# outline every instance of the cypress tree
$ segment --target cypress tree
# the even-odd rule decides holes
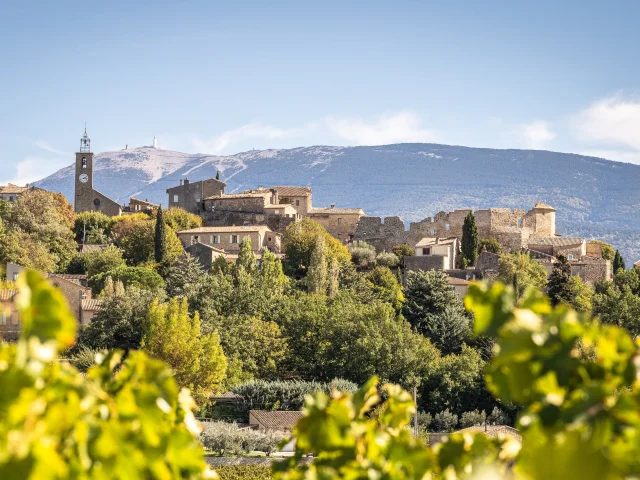
[[[626,266],[623,258],[619,252],[619,250],[616,250],[613,260],[613,270],[614,274],[618,273],[619,270],[626,270]]]
[[[571,278],[571,267],[566,257],[559,255],[548,280],[548,294],[553,306],[557,305],[561,302],[570,303],[573,297],[570,284]]]
[[[311,293],[323,294],[326,293],[328,272],[326,255],[327,257],[326,245],[323,236],[318,236],[316,239],[315,245],[311,255],[310,265],[306,277],[306,281],[308,288]]]
[[[161,205],[157,211],[155,228],[154,245],[154,251],[155,261],[158,263],[164,263],[167,257],[166,232],[166,226],[164,222],[163,215],[163,211]]]
[[[461,247],[462,253],[462,257],[467,260],[468,265],[475,265],[478,255],[478,246],[479,244],[477,228],[474,213],[470,211],[466,217],[465,216],[462,232],[462,243]]]
[[[216,180],[220,180],[220,172],[218,169],[216,175]]]

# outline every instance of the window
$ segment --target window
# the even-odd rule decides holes
[[[343,218],[342,220],[342,218],[338,218],[338,225],[342,225]]]
[[[82,160],[82,168],[85,169],[87,168],[87,161],[86,157],[83,157]]]
[[[236,235],[230,235],[230,243],[233,244],[237,244],[238,242],[238,236]]]
[[[522,218],[519,218],[517,221],[517,227],[520,228],[522,227]]]
[[[13,282],[16,282],[18,279],[19,274],[18,272],[14,272],[13,275]]]
[[[6,325],[7,323],[7,317],[5,312],[3,311],[1,312],[0,313],[0,325]]]
[[[192,236],[191,242],[192,244],[199,243],[199,236],[195,235],[197,236]]]
[[[431,253],[431,248],[429,247],[427,247],[422,249],[422,254],[425,255],[430,255]]]
[[[213,235],[212,234],[210,243],[213,244],[219,244],[220,242],[220,235]]]
[[[268,237],[268,241],[271,242],[272,241],[272,237]]]
[[[435,228],[432,228],[430,232],[431,236],[434,236],[435,234]]]
[[[573,260],[574,258],[573,254],[568,254],[567,259],[569,260]]]
[[[450,231],[450,224],[446,223],[448,224],[445,224],[445,229],[446,231]]]
[[[176,203],[178,203],[179,199],[179,195],[175,194],[174,194],[173,198],[173,202]]]
[[[300,206],[300,200],[296,200],[296,206]]]

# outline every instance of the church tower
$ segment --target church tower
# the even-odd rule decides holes
[[[80,149],[76,154],[75,177],[75,193],[74,204],[75,212],[78,213],[85,211],[93,210],[91,203],[93,198],[93,154],[90,147],[90,140],[87,134],[86,125],[84,134],[80,141]]]

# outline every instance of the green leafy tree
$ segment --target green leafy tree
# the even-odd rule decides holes
[[[168,227],[177,232],[201,227],[203,224],[203,219],[198,215],[193,214],[183,209],[175,207],[172,207],[163,212],[163,220]]]
[[[485,250],[490,253],[499,254],[503,254],[503,249],[501,244],[493,237],[488,237],[490,238],[485,238],[480,240],[478,246],[478,252]]]
[[[612,245],[608,243],[598,240],[592,240],[587,243],[592,244],[596,244],[601,246],[602,255],[602,259],[613,260],[615,253],[615,251]]]
[[[462,240],[461,244],[462,258],[466,259],[468,265],[474,265],[477,259],[479,248],[478,235],[475,217],[473,212],[469,212],[464,220],[462,231]]]
[[[242,269],[245,273],[251,274],[255,271],[256,267],[256,257],[253,251],[252,244],[250,237],[246,237],[241,240],[240,246],[240,250],[236,262],[236,269]]]
[[[166,237],[167,239],[166,225],[163,219],[163,211],[161,205],[157,211],[155,223],[154,240],[154,256],[156,263],[161,264],[165,263],[167,260],[167,248]]]
[[[95,211],[80,212],[76,218],[73,227],[73,231],[76,241],[81,244],[84,238],[86,243],[90,243],[87,238],[89,234],[92,230],[99,230],[108,236],[115,221],[110,217],[101,212]]]
[[[227,361],[220,343],[220,337],[216,331],[202,336],[198,314],[189,315],[187,302],[185,298],[180,302],[176,299],[171,299],[168,304],[153,303],[148,312],[146,322],[146,331],[142,345],[143,350],[153,357],[163,360],[171,367],[178,385],[189,388],[197,397],[207,398],[212,394],[218,393],[224,380],[227,366]]]
[[[77,478],[97,478],[162,479],[173,478],[200,479],[208,477],[202,449],[197,437],[201,430],[192,413],[195,404],[187,391],[180,392],[168,369],[162,362],[150,359],[141,352],[131,352],[123,362],[122,353],[117,351],[97,356],[95,365],[83,376],[69,362],[59,360],[59,351],[73,343],[76,323],[61,294],[35,273],[28,272],[20,278],[20,300],[18,304],[22,321],[22,331],[19,343],[0,345],[0,408],[0,471],[3,478],[48,479]]]
[[[204,283],[205,272],[198,260],[189,254],[186,254],[169,268],[165,282],[167,295],[171,298],[176,297],[186,298],[191,303],[200,293]]]
[[[414,256],[415,254],[415,250],[408,245],[404,244],[403,245],[395,246],[392,249],[393,253],[399,258],[400,264],[402,264],[405,256]]]
[[[616,250],[614,256],[612,264],[613,269],[614,273],[619,273],[617,272],[622,271],[626,270],[626,266],[623,258],[619,252],[620,251]]]
[[[355,241],[348,246],[348,248],[352,261],[357,265],[363,268],[366,268],[374,265],[376,260],[376,248],[364,241]]]
[[[629,285],[623,285],[619,286],[614,283],[609,283],[593,296],[593,314],[600,319],[602,323],[610,325],[615,325],[628,331],[634,338],[640,336],[640,298],[633,293]]]
[[[121,266],[89,278],[89,285],[95,294],[99,294],[103,289],[106,281],[109,277],[114,281],[120,281],[127,287],[133,287],[148,290],[157,294],[164,289],[165,283],[161,276],[153,270],[143,267],[135,267]]]
[[[327,265],[327,250],[323,236],[318,236],[316,240],[314,248],[312,253],[306,278],[306,282],[309,292],[316,294],[325,294],[327,290],[327,276],[328,272]]]
[[[506,254],[501,256],[499,262],[499,268],[497,280],[506,284],[513,286],[518,297],[522,297],[528,287],[532,287],[540,289],[544,288],[547,284],[547,274],[544,267],[531,258],[527,252],[517,252],[512,254]]]
[[[445,354],[460,351],[464,342],[470,337],[471,331],[470,321],[465,311],[462,303],[449,285],[446,274],[439,271],[432,270],[428,271],[412,271],[407,274],[407,287],[405,291],[405,302],[403,308],[403,315],[416,330],[426,336]]]
[[[396,311],[400,311],[404,301],[404,297],[401,286],[396,277],[388,267],[377,267],[367,274],[366,278],[373,292],[375,297],[384,302],[391,304]]]
[[[117,222],[112,229],[112,235],[114,238],[114,243],[123,250],[123,255],[129,266],[137,266],[142,264],[155,262],[155,222],[144,214],[134,214],[124,217],[128,220],[122,220]],[[177,260],[184,252],[182,245],[176,234],[171,228],[167,227],[165,239],[166,247],[166,262],[170,264]]]
[[[282,263],[271,251],[265,250],[262,255],[261,261],[258,270],[258,279],[259,287],[263,295],[271,298],[282,295],[285,291],[289,284],[289,280],[284,273]]]
[[[341,266],[350,261],[351,257],[347,249],[342,243],[332,236],[318,223],[308,218],[288,225],[283,238],[283,245],[286,256],[286,270],[291,271],[306,270],[310,265],[312,253],[315,247],[317,238],[322,236],[327,250],[327,264],[331,265],[334,257]]]
[[[125,266],[126,262],[123,258],[122,251],[111,244],[103,249],[88,252],[83,255],[84,263],[88,277],[92,278],[99,274],[120,268]]]

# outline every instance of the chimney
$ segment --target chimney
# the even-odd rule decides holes
[[[184,185],[188,185],[189,183],[189,181],[186,177],[184,180]]]
[[[181,178],[180,180],[180,186],[184,185],[183,184],[183,180]]]
[[[332,203],[330,206],[330,209],[334,209],[335,208],[335,204]]]

